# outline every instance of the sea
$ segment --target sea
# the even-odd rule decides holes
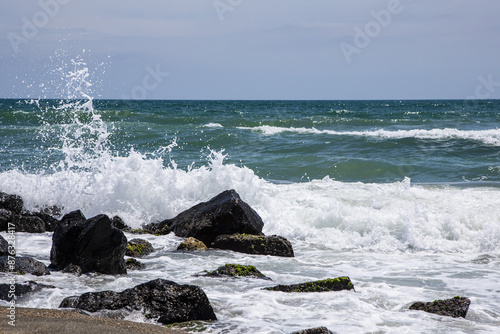
[[[18,283],[31,280],[57,287],[21,296],[15,303],[20,307],[57,308],[65,297],[103,290],[120,291],[157,278],[200,286],[206,293],[218,318],[216,322],[196,322],[183,325],[183,331],[214,333],[286,333],[324,325],[335,333],[498,333],[500,326],[500,100],[287,101],[173,100],[107,100],[94,98],[84,67],[66,76],[66,88],[73,87],[66,99],[0,99],[0,191],[22,196],[26,211],[56,206],[65,214],[79,209],[89,218],[99,214],[118,215],[132,228],[169,218],[228,189],[233,189],[264,219],[264,234],[284,236],[292,243],[296,255],[292,258],[261,256],[212,249],[198,252],[175,251],[182,239],[172,234],[164,236],[125,234],[129,240],[137,237],[149,240],[157,251],[141,260],[147,268],[116,276],[91,273],[80,276],[59,272],[37,278],[29,274],[15,277]],[[332,278],[349,275],[356,290],[318,293],[288,293],[265,291],[264,287]],[[412,302],[452,298],[457,295],[468,297],[472,301],[466,318],[451,318],[408,309]],[[50,264],[51,232],[35,234],[16,232],[17,253]],[[199,275],[228,263],[253,265],[273,281],[245,278],[210,278]],[[151,322],[138,312],[120,314],[127,320]]]

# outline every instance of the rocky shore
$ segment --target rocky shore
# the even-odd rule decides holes
[[[146,225],[140,230],[133,230],[120,218],[103,215],[87,218],[79,210],[60,216],[61,208],[44,208],[37,212],[24,211],[22,199],[18,196],[0,193],[0,231],[10,231],[34,233],[53,232],[49,267],[34,258],[16,256],[8,241],[0,236],[0,276],[29,273],[36,276],[50,275],[51,271],[61,271],[78,275],[86,273],[97,273],[109,275],[126,275],[129,270],[142,270],[147,266],[136,259],[155,252],[153,245],[139,237],[128,241],[123,231],[134,233],[148,233],[160,236],[171,233],[187,239],[177,247],[179,252],[197,252],[210,249],[264,256],[295,257],[292,245],[286,238],[277,235],[267,236],[262,233],[264,223],[259,215],[233,190],[227,190],[206,202],[200,203],[172,218]],[[23,324],[17,329],[26,334],[38,326],[54,333],[63,327],[79,334],[79,326],[85,325],[85,333],[93,333],[102,328],[107,333],[171,333],[166,328],[146,325],[136,330],[134,323],[90,317],[86,314],[104,314],[97,311],[141,311],[145,317],[164,325],[189,321],[216,321],[217,317],[205,292],[198,286],[180,284],[160,278],[152,278],[148,282],[132,287],[126,287],[121,291],[95,291],[76,296],[66,296],[60,303],[59,308],[79,310],[83,313],[54,310],[19,309],[17,324]],[[305,293],[329,292],[344,290],[356,293],[354,284],[348,276],[342,276],[310,282],[300,282],[290,285],[280,284],[263,289],[270,292]],[[458,296],[452,299],[429,302],[417,302],[408,307],[408,311],[418,310],[446,316],[465,317],[470,303],[468,298]],[[207,270],[205,275],[216,278],[258,278],[272,280],[264,275],[255,267],[241,264],[227,264],[212,271]],[[42,289],[57,289],[57,286],[48,286],[31,281],[15,285],[16,297],[9,295],[10,284],[0,285],[0,296],[5,301]],[[315,327],[299,333],[332,333],[328,328]],[[5,307],[0,309],[2,313],[8,312]]]

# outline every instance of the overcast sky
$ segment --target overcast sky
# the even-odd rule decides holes
[[[87,63],[93,98],[214,99],[426,99],[500,98],[500,0],[359,0],[355,1],[311,0],[208,0],[119,1],[93,0],[0,0],[0,97],[65,97],[64,76],[72,69],[71,60],[81,59]]]

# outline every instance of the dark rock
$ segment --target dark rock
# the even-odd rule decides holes
[[[0,208],[0,231],[7,231],[9,226],[9,225],[7,224],[12,223],[12,217],[15,215],[11,211],[6,209]]]
[[[106,274],[125,274],[126,272],[124,257],[127,241],[123,232],[111,226],[111,220],[106,215],[99,215],[87,220],[80,211],[74,211],[64,216],[57,226],[53,236],[53,242],[51,252],[51,263],[50,267],[60,271],[70,264],[73,264],[81,267],[83,273],[89,272],[93,271]]]
[[[215,277],[227,276],[232,277],[251,277],[265,279],[270,279],[263,274],[258,270],[257,270],[255,266],[249,265],[226,264],[220,267],[214,271],[206,273],[206,276]]]
[[[54,232],[56,228],[59,221],[59,220],[52,216],[48,214],[41,212],[35,212],[28,215],[33,216],[40,218],[44,223],[45,225],[45,231],[50,232]]]
[[[130,229],[125,223],[122,218],[118,216],[114,216],[112,219],[112,225],[113,227],[123,231],[126,231]]]
[[[0,272],[13,272],[17,273],[21,275],[28,273],[32,274],[36,276],[49,275],[50,271],[48,269],[46,265],[41,262],[29,257],[24,257],[0,256]],[[10,263],[8,262],[10,257]]]
[[[15,226],[15,231],[17,232],[40,233],[44,233],[46,230],[45,226],[45,222],[40,218],[36,216],[26,215],[19,215],[15,214],[12,218],[12,222]]]
[[[125,255],[132,257],[143,257],[155,251],[154,250],[154,249],[150,242],[147,241],[142,239],[136,239],[138,238],[130,240],[127,244]]]
[[[97,292],[89,292],[84,294],[79,297],[69,297],[64,299],[59,307],[71,307],[93,312],[101,310],[116,310],[124,308],[143,311],[148,318],[158,318],[158,322],[166,324],[196,320],[216,320],[216,317],[206,295],[200,287],[189,285],[179,285],[174,282],[161,279],[157,279],[120,292],[107,291]]]
[[[181,213],[173,219],[168,219],[164,221],[146,226],[146,230],[152,230],[156,234],[167,234],[173,231],[177,237],[193,237],[204,242],[207,245],[211,244],[217,236],[224,234],[246,233],[259,235],[262,234],[263,222],[260,216],[246,203],[241,198],[234,190],[228,190],[223,192],[210,200],[199,204]]]
[[[133,258],[132,258],[125,260],[125,263],[127,270],[141,270],[146,268],[146,265],[137,260]]]
[[[2,208],[10,211],[14,213],[20,214],[22,212],[23,206],[23,201],[21,197],[16,195],[11,195],[1,192],[0,193],[0,208]]]
[[[77,266],[78,265],[72,264],[71,263],[65,267],[62,271],[62,272],[67,273],[71,273],[77,275],[75,276],[80,276],[82,275],[82,271],[81,267]]]
[[[16,283],[12,285],[10,284],[0,284],[0,299],[5,300],[12,300],[13,295],[18,298],[26,294],[31,292],[38,291],[44,288],[55,288],[55,286],[40,284],[33,281],[30,281],[23,284]]]
[[[317,327],[315,328],[314,328],[298,331],[291,333],[292,334],[335,334],[329,330],[325,327]]]
[[[207,246],[201,241],[192,237],[189,237],[180,244],[177,248],[177,250],[184,251],[189,251],[206,250]]]
[[[15,254],[15,249],[14,245],[9,245],[9,242],[1,236],[0,237],[0,256],[7,256],[9,255],[14,256]]]
[[[290,285],[280,285],[273,287],[263,289],[273,291],[292,292],[324,292],[331,291],[350,290],[354,290],[354,287],[349,277],[338,277],[336,278],[316,281]]]
[[[456,296],[455,298],[444,300],[436,300],[432,302],[416,302],[412,304],[409,308],[411,310],[419,310],[444,316],[459,317],[465,318],[468,311],[469,306],[471,302],[469,298]]]
[[[217,237],[210,247],[235,251],[249,254],[266,255],[289,257],[295,257],[291,243],[283,237],[277,236],[276,235],[270,236],[239,234],[235,234],[231,235],[222,235]]]
[[[74,261],[76,241],[83,230],[86,222],[86,219],[82,212],[78,210],[66,214],[57,225],[52,238],[52,245],[50,257],[51,261],[50,268],[61,270]]]

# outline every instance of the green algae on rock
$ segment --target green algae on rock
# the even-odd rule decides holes
[[[295,257],[291,243],[284,237],[274,235],[270,236],[246,234],[233,234],[231,235],[219,235],[211,245],[211,247],[221,249],[234,251],[248,254],[277,256],[288,257]]]
[[[443,300],[435,300],[432,302],[416,302],[412,304],[409,308],[411,310],[419,310],[444,316],[459,317],[465,318],[471,301],[465,297],[455,296],[454,298]]]
[[[287,285],[280,285],[263,289],[271,291],[292,292],[324,292],[331,291],[350,290],[354,290],[354,287],[349,277],[344,276],[331,279],[332,278],[321,280],[297,284]]]
[[[227,264],[222,266],[215,270],[206,274],[206,276],[215,277],[227,276],[234,277],[251,277],[271,280],[263,274],[258,270],[257,270],[255,266],[249,265]]]
[[[177,250],[186,251],[206,250],[207,246],[201,241],[195,238],[191,237],[189,237],[180,244],[177,248]]]
[[[148,241],[141,239],[132,239],[127,243],[125,255],[132,257],[142,257],[147,255],[153,252],[154,250],[153,246]]]

